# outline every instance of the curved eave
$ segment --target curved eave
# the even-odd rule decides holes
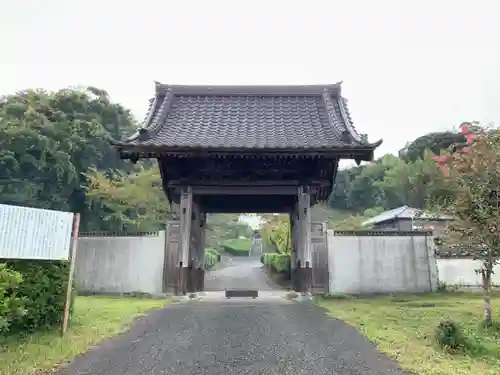
[[[298,148],[280,149],[266,149],[244,148],[239,149],[231,148],[212,148],[190,147],[169,147],[154,145],[128,144],[123,142],[111,141],[111,145],[119,152],[122,159],[157,158],[163,156],[186,156],[193,157],[204,156],[239,157],[239,156],[256,158],[267,157],[317,158],[348,159],[353,159],[358,162],[365,161],[372,161],[374,158],[374,151],[376,147],[382,143],[382,139],[376,143],[362,146],[356,145],[348,145],[335,148],[303,149]]]
[[[356,144],[347,144],[339,146],[312,148],[291,147],[289,148],[264,148],[244,147],[240,148],[228,147],[212,147],[193,145],[188,147],[184,146],[172,146],[154,145],[139,143],[129,143],[140,139],[140,133],[137,134],[133,140],[122,141],[110,140],[110,145],[118,149],[125,151],[133,151],[142,152],[146,151],[169,152],[207,152],[236,153],[241,152],[250,153],[254,152],[258,153],[262,152],[281,153],[295,152],[304,153],[317,153],[322,154],[339,152],[344,150],[349,151],[372,151],[381,145],[383,141],[382,139],[376,142],[362,145]]]
[[[240,149],[230,148],[203,148],[194,146],[190,147],[170,147],[155,145],[147,145],[139,143],[130,143],[133,142],[140,141],[143,134],[147,133],[147,129],[142,128],[124,141],[117,141],[112,139],[109,141],[110,145],[121,151],[140,152],[196,152],[201,151],[226,153],[249,152],[258,152],[265,151],[279,153],[297,152],[306,153],[319,153],[321,154],[338,152],[343,150],[350,151],[373,151],[383,143],[383,139],[379,139],[378,141],[372,143],[358,144],[349,144],[337,147],[333,147],[313,149],[290,148],[276,149],[267,149],[244,148]]]
[[[378,141],[371,143],[366,143],[368,144],[366,145],[374,150],[380,146],[383,142],[383,139],[379,139]]]
[[[375,149],[380,146],[383,142],[382,138],[375,142],[371,143],[362,137],[355,128],[352,121],[350,114],[345,104],[345,98],[339,97],[337,99],[340,111],[340,114],[345,125],[346,125],[346,129],[350,136],[357,144]]]

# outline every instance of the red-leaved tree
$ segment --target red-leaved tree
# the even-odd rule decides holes
[[[492,321],[490,293],[491,289],[491,281],[495,265],[499,263],[500,245],[500,133],[498,129],[474,133],[468,140],[467,147],[453,152],[439,160],[444,172],[442,183],[448,186],[450,194],[440,199],[436,202],[441,211],[454,218],[448,226],[444,241],[448,246],[458,246],[466,248],[468,252],[473,254],[474,258],[481,261],[481,267],[475,271],[481,275],[484,294],[484,315],[485,323],[489,325]]]

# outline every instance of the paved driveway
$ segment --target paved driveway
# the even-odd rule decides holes
[[[266,275],[262,268],[258,254],[250,257],[239,256],[233,257],[224,255],[220,266],[216,269],[211,271],[207,271],[205,277],[205,291],[222,291],[228,289],[253,289],[263,291],[280,289],[280,287],[274,284],[272,280]]]
[[[114,339],[107,341],[87,354],[77,358],[69,367],[58,371],[57,375],[96,375],[223,374],[285,374],[289,375],[304,374],[316,375],[325,374],[350,375],[402,375],[392,361],[378,353],[374,346],[352,328],[340,321],[327,317],[321,309],[307,302],[297,303],[275,298],[264,298],[255,300],[207,300],[185,302],[172,305],[160,311],[156,311],[138,321],[128,332]]]

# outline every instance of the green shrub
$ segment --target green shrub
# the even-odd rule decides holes
[[[280,273],[288,273],[290,269],[291,258],[290,254],[274,253],[264,253],[261,257],[261,261],[265,265],[271,268],[272,271]]]
[[[458,324],[451,320],[446,320],[441,322],[440,322],[436,329],[435,334],[435,338],[440,347],[447,349],[451,349],[455,350],[464,345],[464,337]]]
[[[274,258],[274,261],[273,266],[276,271],[280,273],[288,273],[290,269],[291,258],[289,254],[277,254],[279,255]]]
[[[241,256],[248,256],[253,242],[249,239],[243,238],[241,239],[232,239],[225,241],[222,245],[223,250],[228,253],[232,255]]]
[[[221,258],[221,254],[220,253],[217,249],[209,247],[205,249],[205,253],[209,252],[210,253],[217,257],[217,262],[220,262]]]
[[[0,333],[4,333],[8,332],[12,321],[26,314],[26,310],[24,307],[24,301],[20,298],[12,294],[12,291],[19,287],[22,281],[22,275],[20,273],[8,268],[6,264],[2,263],[0,265]]]
[[[26,313],[13,319],[11,323],[10,331],[17,332],[28,332],[41,329],[51,328],[61,324],[63,317],[69,270],[69,262],[53,261],[12,260],[7,262],[9,268],[18,272],[22,275],[22,282],[13,290],[12,295],[23,300]],[[70,305],[70,315],[73,308],[73,299]]]
[[[210,269],[214,267],[221,259],[221,255],[216,249],[212,248],[206,248],[205,251],[205,269],[209,270]]]
[[[261,255],[262,263],[267,266],[272,268],[273,267],[274,259],[278,254],[278,253],[273,252],[271,253],[265,253]]]
[[[214,267],[217,263],[217,259],[215,255],[209,252],[208,251],[205,255],[204,267],[207,271],[208,270]]]

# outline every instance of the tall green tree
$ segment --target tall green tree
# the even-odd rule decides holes
[[[400,157],[406,162],[414,162],[420,159],[424,159],[426,151],[431,151],[434,155],[439,155],[443,150],[448,151],[453,145],[461,145],[465,144],[465,135],[458,132],[451,132],[436,132],[428,133],[419,137],[407,145],[404,149],[400,150]]]
[[[264,223],[261,229],[261,233],[264,244],[268,247],[274,248],[278,253],[291,253],[291,236],[290,221],[288,215],[267,215]]]
[[[111,102],[104,90],[78,88],[80,89],[65,89],[54,92],[42,90],[26,90],[0,98],[0,203],[12,204],[85,213],[83,226],[88,225],[85,218],[89,216],[86,209],[84,188],[87,184],[86,173],[89,169],[108,170],[114,169],[131,170],[132,166],[121,161],[109,145],[110,138],[121,138],[133,131],[137,126],[129,111],[118,104]]]
[[[408,163],[400,159],[395,163],[391,169],[387,170],[386,174],[383,180],[375,183],[385,192],[386,197],[390,198],[390,204],[392,208],[403,205],[424,209],[428,206],[428,200],[436,196],[441,196],[446,193],[446,187],[440,183],[441,170],[433,159],[434,154],[429,151],[425,151],[423,159],[419,158],[412,162]]]

